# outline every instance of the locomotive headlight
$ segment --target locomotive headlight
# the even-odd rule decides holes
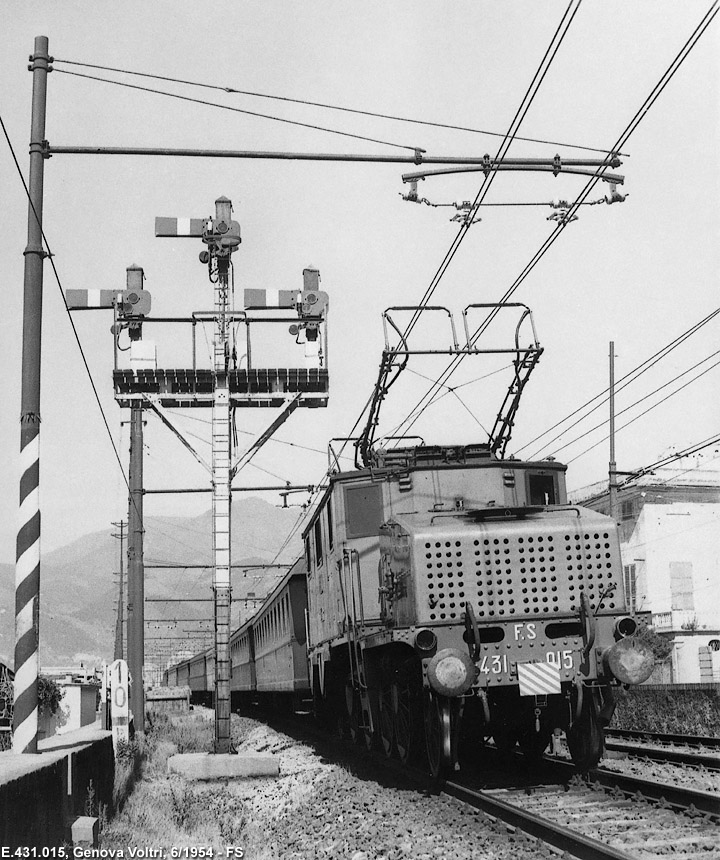
[[[603,652],[602,657],[603,663],[608,671],[623,684],[635,685],[644,682],[652,673],[655,661],[653,652],[645,645],[633,637],[621,639]]]
[[[615,624],[614,629],[615,638],[619,639],[634,635],[637,630],[637,623],[635,619],[629,616],[625,616],[618,619]]]
[[[437,647],[437,636],[433,631],[427,628],[423,628],[416,633],[415,640],[415,648],[425,657],[430,657],[435,654]]]
[[[427,667],[427,674],[430,685],[437,693],[446,696],[461,696],[471,687],[477,676],[477,670],[475,665],[468,654],[453,648],[447,648],[438,652],[432,659]]]

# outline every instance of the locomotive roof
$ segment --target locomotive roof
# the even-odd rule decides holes
[[[394,515],[390,521],[399,524],[403,530],[411,534],[442,532],[460,533],[484,523],[491,525],[515,525],[519,528],[530,529],[541,524],[546,529],[548,525],[547,516],[540,518],[542,514],[564,513],[571,517],[582,528],[605,528],[613,521],[608,516],[590,509],[571,505],[557,505],[512,510],[501,506],[472,510],[446,512],[432,511]],[[558,516],[557,525],[568,528],[567,520],[563,521]]]
[[[388,449],[378,457],[380,463],[365,468],[339,472],[329,475],[329,485],[308,518],[302,532],[303,540],[313,526],[333,489],[333,485],[367,478],[375,480],[383,480],[399,471],[405,472],[427,470],[474,468],[548,469],[563,472],[567,471],[567,465],[554,460],[526,461],[514,458],[497,459],[486,444],[472,444],[464,446],[427,446],[423,445],[405,448]]]

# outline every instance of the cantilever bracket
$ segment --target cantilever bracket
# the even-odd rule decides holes
[[[267,429],[262,432],[232,467],[230,473],[230,481],[232,481],[237,473],[248,464],[260,449],[272,436],[275,432],[287,419],[297,407],[303,395],[303,392],[297,392],[292,398],[287,400],[281,412],[269,426]]]
[[[153,396],[143,393],[143,399],[153,411],[157,414],[160,419],[177,437],[180,441],[190,452],[201,465],[212,475],[212,468],[202,457],[188,440],[184,437],[182,433],[171,421],[166,411]]]

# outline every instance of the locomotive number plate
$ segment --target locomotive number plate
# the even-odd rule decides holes
[[[494,654],[494,655],[484,655],[477,665],[480,672],[486,674],[497,674],[508,673],[510,670],[510,662],[507,655]]]

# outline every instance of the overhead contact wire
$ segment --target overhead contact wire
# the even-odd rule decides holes
[[[611,151],[616,151],[623,147],[631,135],[648,112],[717,14],[717,7],[719,0],[715,0],[698,25],[671,63],[642,105],[628,124]],[[607,168],[601,166],[587,183],[570,208],[565,221],[558,224],[552,234],[546,239],[516,280],[508,289],[499,303],[504,304],[520,286],[569,223],[569,219],[584,201]],[[435,388],[431,387],[409,414],[419,413],[407,427],[407,431],[411,429],[417,419],[434,399],[433,392]],[[438,378],[438,382],[447,380],[463,360],[463,356],[458,356]],[[494,315],[490,314],[484,323],[479,326],[471,340],[473,345],[488,326]],[[429,398],[429,402],[422,405]]]
[[[41,225],[42,238],[46,249],[46,255],[51,265],[79,352],[107,433],[116,460],[120,469],[131,502],[138,513],[135,501],[130,491],[129,481],[127,477],[96,387],[73,319],[68,307],[60,277],[44,229]],[[31,198],[28,187],[19,164],[15,151],[2,118],[0,115],[0,123],[27,198],[36,219],[40,226],[40,219]],[[140,520],[142,527],[142,516]]]
[[[214,107],[220,109],[319,131],[388,146],[405,149],[415,152],[417,147],[400,144],[371,137],[329,128],[309,123],[298,121],[204,100],[152,88],[85,74],[56,68],[54,70],[60,73],[90,80],[150,93],[205,106]]]
[[[230,94],[236,94],[337,111],[363,116],[426,126],[504,138],[503,133],[394,115],[319,102],[245,90],[227,86],[217,85],[125,69],[56,58],[54,64],[59,63],[141,77],[224,92]],[[607,153],[607,149],[536,138],[515,136],[517,140],[594,152]],[[627,156],[627,153],[618,152],[619,156]]]
[[[710,314],[646,359],[619,379],[616,384],[616,391],[620,391],[653,367],[720,313],[720,307]],[[609,393],[608,386],[566,416],[516,450],[516,454],[529,447],[543,437],[564,424],[599,398]],[[605,397],[600,403],[550,441],[544,444],[538,449],[538,453],[550,445],[566,432],[588,417],[595,410],[608,401],[609,397]],[[535,458],[536,454],[532,454],[530,459]]]

